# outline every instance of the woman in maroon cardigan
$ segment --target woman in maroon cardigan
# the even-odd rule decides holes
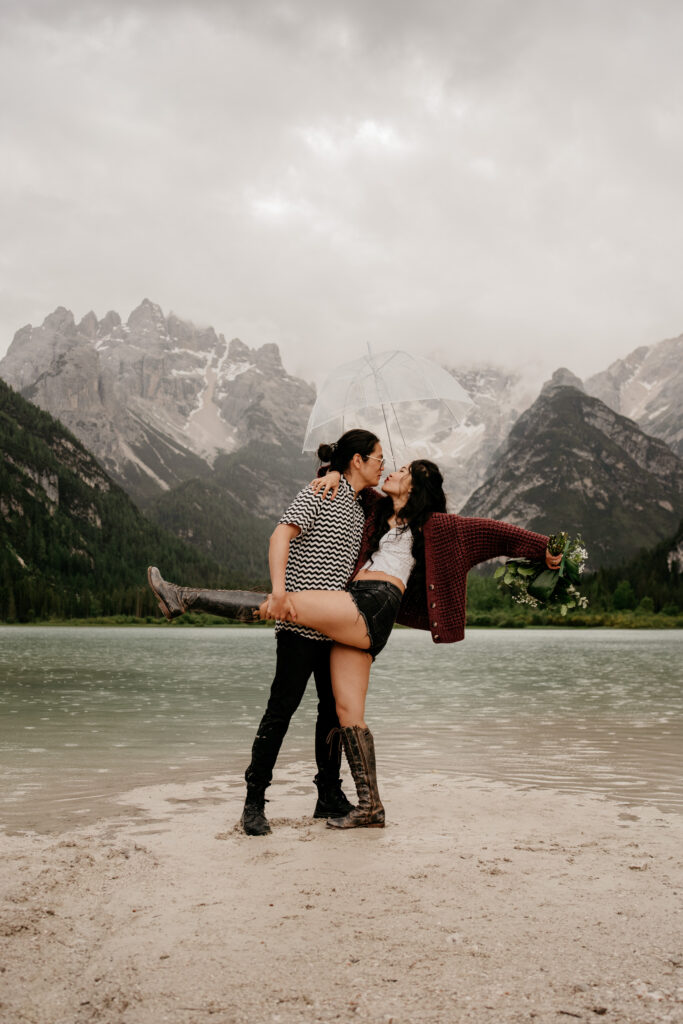
[[[467,574],[474,565],[497,556],[544,558],[549,568],[558,568],[562,556],[552,556],[547,549],[548,537],[502,522],[446,514],[442,475],[435,463],[420,459],[387,476],[382,487],[384,498],[375,491],[360,492],[367,518],[357,565],[347,591],[304,591],[267,595],[225,591],[192,591],[164,582],[157,570],[150,569],[150,583],[167,618],[183,612],[189,596],[193,610],[207,610],[232,617],[286,618],[324,633],[334,640],[330,658],[332,682],[340,725],[341,738],[358,793],[358,805],[343,818],[328,819],[329,828],[384,827],[384,810],[378,794],[373,737],[363,718],[371,663],[387,642],[394,622],[431,631],[434,643],[459,641],[464,638]],[[316,489],[336,488],[340,477],[332,472],[314,483]]]

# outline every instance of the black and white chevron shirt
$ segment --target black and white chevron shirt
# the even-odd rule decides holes
[[[307,486],[300,491],[279,520],[279,524],[292,524],[300,527],[301,533],[291,540],[285,579],[286,590],[294,592],[311,589],[320,590],[344,590],[351,576],[359,553],[365,520],[363,508],[359,497],[343,476],[334,501],[316,494]],[[277,621],[275,631],[288,630],[313,639],[324,640],[329,639],[316,630],[290,622]]]

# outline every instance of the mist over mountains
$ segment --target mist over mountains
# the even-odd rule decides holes
[[[145,299],[124,322],[114,311],[99,319],[92,311],[77,323],[71,312],[59,306],[39,327],[26,326],[17,332],[0,366],[0,376],[19,394],[60,420],[150,517],[228,569],[262,579],[266,574],[266,540],[281,509],[315,471],[315,458],[301,455],[301,441],[315,397],[314,387],[286,371],[276,344],[252,349],[237,338],[229,342],[212,328],[198,328]],[[538,530],[581,529],[592,548],[593,565],[613,562],[673,533],[681,514],[683,336],[636,350],[583,383],[568,370],[558,371],[541,395],[519,372],[493,367],[447,367],[474,400],[465,421],[455,426],[427,411],[410,422],[411,441],[444,468],[451,510],[508,519]]]
[[[587,379],[585,386],[587,393],[599,398],[616,411],[635,420],[644,431],[665,441],[679,456],[683,456],[683,335],[649,347],[639,347],[625,358],[613,362],[606,370]]]

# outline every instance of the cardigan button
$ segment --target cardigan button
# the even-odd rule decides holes
[[[432,583],[431,582],[428,586],[428,589],[433,591],[435,589],[435,585]]]
[[[435,628],[438,626],[438,622],[434,621],[432,624],[432,627]]]
[[[439,640],[439,634],[433,634],[433,639],[435,640]]]
[[[436,608],[436,602],[432,602],[430,605],[431,610],[432,609]]]

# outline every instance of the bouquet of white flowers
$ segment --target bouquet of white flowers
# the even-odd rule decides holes
[[[495,570],[494,577],[503,591],[510,594],[514,602],[535,608],[559,605],[563,617],[571,609],[577,608],[586,609],[589,600],[578,590],[587,558],[587,551],[579,534],[572,540],[565,531],[549,537],[548,548],[552,555],[563,554],[559,570],[549,570],[544,561],[533,561],[525,558],[511,559]]]

